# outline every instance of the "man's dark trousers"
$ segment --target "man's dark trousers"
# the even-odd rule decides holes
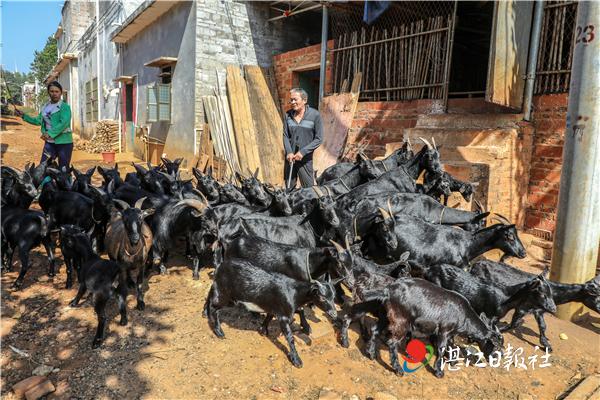
[[[291,184],[290,185],[292,189],[296,186],[296,182],[299,177],[300,183],[302,187],[310,187],[314,185],[313,166],[313,160],[312,159],[308,160],[302,160],[294,162],[292,172]],[[284,176],[286,186],[289,178],[290,164],[286,160],[284,171]]]

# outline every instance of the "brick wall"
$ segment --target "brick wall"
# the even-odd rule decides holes
[[[568,94],[563,94],[535,96],[533,118],[535,129],[535,133],[528,191],[525,227],[535,233],[548,235],[551,239],[555,228],[560,176],[562,165],[562,154],[568,102]]]
[[[298,72],[314,69],[319,69],[320,61],[321,44],[311,46],[302,48],[277,55],[273,57],[273,64],[275,71],[278,92],[281,108],[285,111],[289,109],[289,90],[298,86]],[[332,80],[332,56],[330,52],[326,64],[326,82],[325,93],[331,92],[332,88],[331,84]],[[334,44],[333,40],[328,41],[328,48],[332,49]]]
[[[419,115],[435,113],[440,111],[441,103],[436,100],[413,100],[411,101],[369,102],[359,102],[349,134],[348,139],[350,146],[355,145],[359,146],[368,143],[365,153],[370,157],[381,156],[385,154],[385,143],[399,142],[403,140],[404,129],[415,127]]]

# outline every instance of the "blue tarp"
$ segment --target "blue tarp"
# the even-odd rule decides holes
[[[390,4],[390,1],[371,1],[367,0],[365,2],[363,20],[366,23],[370,25],[386,11]]]

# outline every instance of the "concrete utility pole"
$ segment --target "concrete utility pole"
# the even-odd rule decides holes
[[[567,119],[566,126],[557,220],[553,252],[551,278],[566,283],[581,283],[594,277],[600,239],[600,2],[592,1],[583,1],[578,3],[578,10],[576,28],[576,40],[572,65]],[[559,306],[557,315],[562,319],[575,319],[581,310],[581,306],[568,305]]]

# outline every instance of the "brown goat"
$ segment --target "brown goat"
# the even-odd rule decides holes
[[[123,201],[115,199],[113,201],[121,206],[122,210],[113,209],[106,233],[105,238],[105,246],[110,259],[118,262],[125,266],[127,270],[127,278],[129,286],[133,286],[133,281],[131,277],[131,271],[137,270],[136,288],[137,298],[137,309],[142,310],[146,307],[143,298],[143,285],[145,277],[145,268],[153,240],[153,236],[149,226],[145,223],[144,219],[153,214],[155,210],[152,208],[141,210],[141,206],[146,198],[144,197],[136,202],[134,207],[130,208],[128,204]]]

